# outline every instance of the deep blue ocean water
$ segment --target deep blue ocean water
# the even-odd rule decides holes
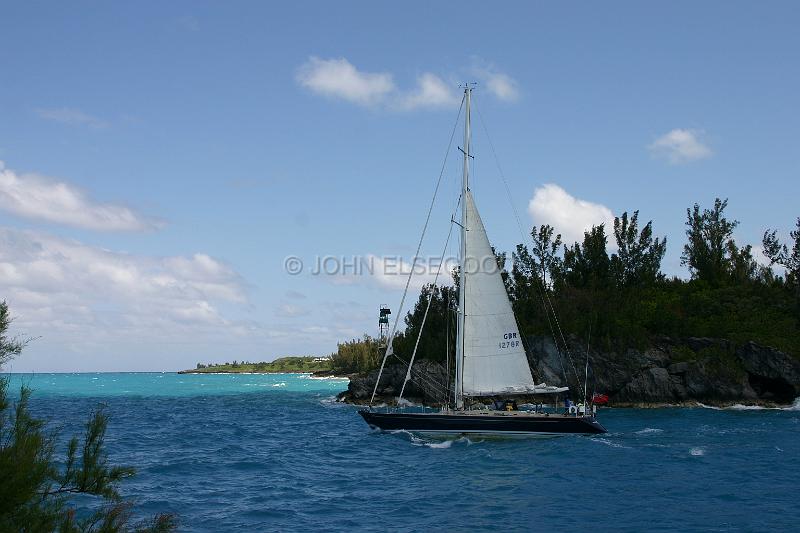
[[[785,410],[706,409],[603,409],[598,416],[611,433],[602,436],[520,440],[453,439],[444,441],[370,431],[352,406],[333,402],[334,395],[346,387],[346,381],[313,379],[305,375],[185,375],[154,373],[11,375],[12,388],[24,382],[35,390],[31,409],[61,429],[63,438],[80,433],[89,412],[102,403],[111,417],[107,437],[111,463],[137,467],[137,475],[121,485],[124,496],[135,499],[137,516],[166,511],[178,514],[181,531],[548,531],[800,531],[800,406]]]

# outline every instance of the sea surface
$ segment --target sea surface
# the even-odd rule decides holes
[[[61,430],[62,440],[79,433],[90,411],[102,404],[111,416],[106,440],[111,464],[135,466],[138,475],[122,484],[123,495],[136,501],[136,516],[168,511],[177,514],[183,531],[800,531],[800,403],[785,410],[686,408],[600,410],[599,417],[609,434],[523,440],[435,439],[370,431],[352,406],[335,402],[335,394],[347,387],[346,379],[315,379],[303,374],[265,375],[182,375],[167,373],[11,374],[12,389],[24,383],[35,389],[31,409]]]

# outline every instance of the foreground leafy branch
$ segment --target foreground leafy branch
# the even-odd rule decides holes
[[[132,503],[121,498],[118,488],[120,482],[134,474],[133,468],[110,465],[104,444],[109,417],[102,408],[93,412],[86,424],[82,441],[74,436],[68,443],[63,468],[59,468],[54,456],[58,436],[55,431],[47,429],[45,421],[33,416],[29,409],[31,390],[25,386],[21,388],[19,398],[13,403],[8,397],[8,378],[0,378],[0,532],[58,532],[62,533],[95,532],[99,533],[132,532],[151,533],[173,531],[177,525],[176,518],[169,514],[158,514],[145,521],[132,523]],[[0,302],[0,365],[21,353],[26,342],[6,336],[11,320],[6,302]],[[78,517],[70,499],[78,495],[86,495],[96,498],[95,511],[84,517]]]
[[[23,387],[18,400],[12,404],[8,397],[8,378],[0,379],[0,531],[119,532],[160,532],[171,531],[177,526],[173,515],[160,514],[145,522],[131,524],[131,504],[122,499],[118,490],[119,483],[134,474],[133,468],[109,465],[104,443],[108,420],[107,414],[101,409],[94,412],[86,424],[82,444],[76,436],[69,441],[63,470],[58,468],[54,459],[57,434],[46,429],[45,422],[32,416],[29,410],[30,389]],[[69,499],[76,494],[97,496],[99,509],[88,517],[78,519]]]

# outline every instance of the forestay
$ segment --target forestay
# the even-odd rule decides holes
[[[471,192],[467,190],[465,204],[467,225],[466,232],[466,253],[463,264],[465,280],[463,367],[462,387],[464,396],[483,396],[513,393],[525,393],[544,392],[544,384],[535,386],[510,302],[483,224],[474,202]]]

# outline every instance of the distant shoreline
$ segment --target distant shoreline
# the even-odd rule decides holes
[[[206,373],[231,374],[307,373],[322,376],[331,375],[333,371],[331,359],[311,356],[289,356],[276,359],[270,362],[251,362],[233,360],[232,362],[219,363],[197,364],[196,368],[192,368],[178,371],[179,374],[202,374]]]
[[[271,370],[255,371],[248,369],[239,370],[235,369],[210,370],[206,369],[188,369],[175,372],[178,374],[208,374],[215,375],[231,374],[254,375],[260,375],[273,374],[277,375],[298,374],[308,374],[314,379],[350,379],[352,374],[335,374],[330,370],[305,371],[299,370]]]
[[[23,375],[75,375],[80,374],[85,375],[108,374],[207,374],[214,375],[231,374],[254,375],[274,374],[275,375],[306,374],[310,375],[314,379],[350,379],[353,374],[334,374],[329,371],[306,371],[292,370],[270,371],[239,371],[223,370],[211,372],[207,371],[187,370],[148,370],[144,371],[4,371],[0,372],[0,376]]]

